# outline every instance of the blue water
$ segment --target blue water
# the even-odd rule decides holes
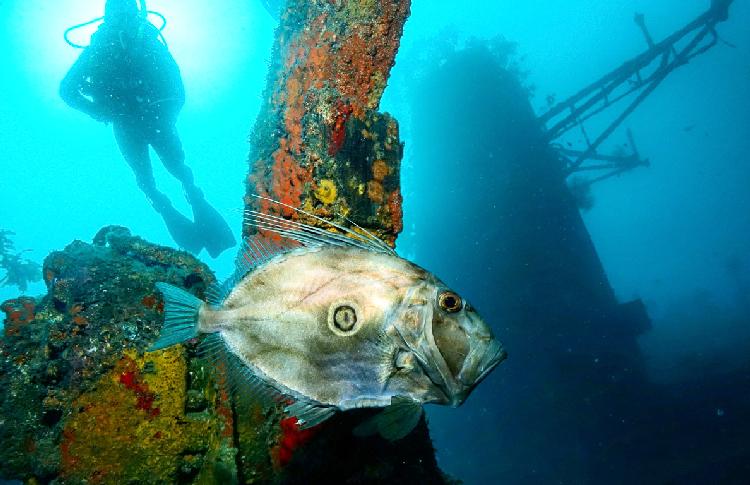
[[[715,376],[735,376],[725,382],[730,390],[695,405],[695,417],[675,419],[676,428],[690,422],[708,423],[701,431],[709,440],[742,404],[747,407],[750,337],[750,162],[750,5],[736,1],[729,21],[717,26],[724,43],[672,74],[612,137],[612,144],[624,141],[626,127],[633,130],[640,152],[652,165],[594,185],[594,206],[582,216],[618,301],[641,298],[654,326],[637,340],[649,387],[640,395],[646,401],[668,388],[684,401]],[[470,38],[490,39],[500,35],[517,44],[515,58],[531,91],[530,104],[538,115],[546,111],[548,95],[561,100],[646,48],[644,39],[632,21],[634,12],[644,12],[652,35],[657,41],[707,10],[708,0],[633,1],[553,0],[459,2],[414,0],[396,65],[381,108],[398,118],[406,148],[402,178],[405,201],[405,230],[397,244],[400,253],[437,272],[454,287],[475,294],[474,302],[508,347],[510,357],[460,409],[430,409],[430,422],[441,466],[447,472],[470,483],[554,483],[586,483],[593,476],[587,464],[592,452],[575,433],[576,424],[558,429],[531,428],[519,395],[531,404],[555,394],[557,375],[534,374],[535,384],[523,388],[531,376],[525,364],[545,359],[550,329],[536,321],[540,334],[504,336],[507,328],[493,288],[483,285],[494,273],[491,235],[502,234],[502,209],[492,202],[503,199],[487,183],[474,201],[445,193],[437,217],[448,222],[442,226],[422,223],[435,197],[420,168],[431,167],[419,149],[419,105],[410,97],[431,71],[446,61],[445,51],[427,48],[454,38],[459,51]],[[3,45],[0,114],[0,228],[16,231],[15,246],[36,262],[75,239],[89,241],[102,226],[120,223],[151,242],[173,244],[161,220],[137,188],[132,173],[120,156],[110,128],[64,106],[58,95],[58,84],[79,53],[61,40],[66,27],[101,14],[99,3],[86,0],[55,2],[8,0],[1,2],[0,39]],[[217,2],[151,0],[148,5],[170,19],[165,34],[186,84],[187,102],[177,125],[197,183],[239,236],[242,214],[248,133],[259,110],[273,38],[274,22],[258,0],[228,0]],[[708,463],[701,470],[720,478],[723,458],[750,454],[739,448],[697,451]],[[155,161],[156,180],[180,210],[189,213],[177,182]],[[486,160],[458,160],[460,184],[493,173]],[[648,416],[622,416],[623,427],[611,430],[626,443],[633,427],[648,426]],[[222,277],[231,273],[232,250],[215,260],[201,255]],[[451,119],[461,137],[453,142],[469,146],[485,135],[460,130],[468,119]],[[477,103],[470,123],[491,126],[500,114],[489,112]],[[467,75],[467,92],[492,88]],[[635,466],[655,459],[633,452],[626,457]],[[17,296],[16,288],[0,287],[0,300]],[[456,96],[435,90],[434,104]],[[42,295],[45,286],[37,282],[28,293]],[[484,217],[469,215],[480,200]],[[514,347],[525,349],[513,365]],[[576,457],[567,469],[558,463]],[[580,420],[585,423],[588,410],[581,408]],[[665,466],[679,468],[672,456]]]

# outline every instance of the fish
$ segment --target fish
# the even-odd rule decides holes
[[[233,373],[261,398],[288,403],[284,409],[302,429],[318,425],[338,412],[363,408],[384,408],[355,428],[354,433],[363,436],[378,434],[392,441],[405,437],[419,423],[425,403],[460,406],[472,391],[508,354],[470,303],[427,270],[401,257],[383,241],[350,221],[351,229],[269,198],[256,196],[283,210],[297,212],[298,220],[248,210],[244,222],[258,233],[244,241],[234,277],[211,291],[206,301],[167,283],[155,284],[164,296],[165,323],[150,350],[159,350],[206,334],[206,345],[214,354],[229,356]],[[323,228],[300,221],[316,221]]]

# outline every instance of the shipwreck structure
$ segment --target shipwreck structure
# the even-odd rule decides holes
[[[670,420],[660,408],[678,409],[674,400],[648,381],[637,338],[651,326],[642,301],[618,302],[579,211],[579,199],[569,186],[570,177],[584,176],[587,185],[647,164],[635,147],[634,134],[627,132],[631,153],[604,154],[601,147],[635,108],[673,71],[720,42],[715,25],[727,18],[730,1],[721,1],[661,43],[650,38],[642,16],[635,17],[647,40],[646,50],[541,115],[535,114],[522,76],[512,65],[512,48],[506,40],[469,42],[462,49],[450,46],[434,57],[442,61],[424,74],[409,95],[414,104],[410,148],[414,175],[408,193],[418,195],[418,203],[406,200],[407,225],[418,259],[471,297],[475,305],[493,322],[510,355],[505,369],[478,391],[480,423],[492,423],[493,432],[479,433],[447,420],[432,430],[437,443],[470,442],[472,463],[495,463],[493,470],[462,466],[463,454],[446,455],[443,462],[448,470],[462,469],[461,477],[474,484],[497,480],[499,470],[513,483],[634,483],[643,481],[644,473],[660,484],[684,473],[677,465],[659,468],[664,453],[651,444],[654,428],[668,434]],[[561,143],[566,133],[580,129],[584,145],[576,148]],[[609,120],[601,132],[593,134],[586,130],[587,121],[597,115]],[[695,438],[692,442],[696,469],[702,463]]]

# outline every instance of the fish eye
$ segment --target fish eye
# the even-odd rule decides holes
[[[328,318],[328,326],[333,333],[342,336],[350,336],[356,333],[361,327],[359,307],[352,302],[347,301],[345,302],[339,302],[334,304],[329,307]]]
[[[439,295],[438,299],[438,303],[441,309],[449,313],[455,313],[459,311],[463,308],[463,301],[461,297],[454,292],[450,291],[444,291]]]

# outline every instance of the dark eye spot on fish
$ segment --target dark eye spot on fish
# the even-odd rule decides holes
[[[440,308],[449,313],[455,313],[461,310],[463,306],[463,303],[461,297],[455,293],[450,291],[444,291],[438,296],[438,301]]]
[[[346,301],[340,301],[330,305],[328,316],[328,326],[333,333],[340,336],[350,336],[356,334],[362,326],[360,319],[361,312],[359,308],[354,302]]]
[[[350,306],[339,306],[334,313],[334,325],[340,330],[344,332],[350,332],[353,328],[357,321],[356,311]]]

